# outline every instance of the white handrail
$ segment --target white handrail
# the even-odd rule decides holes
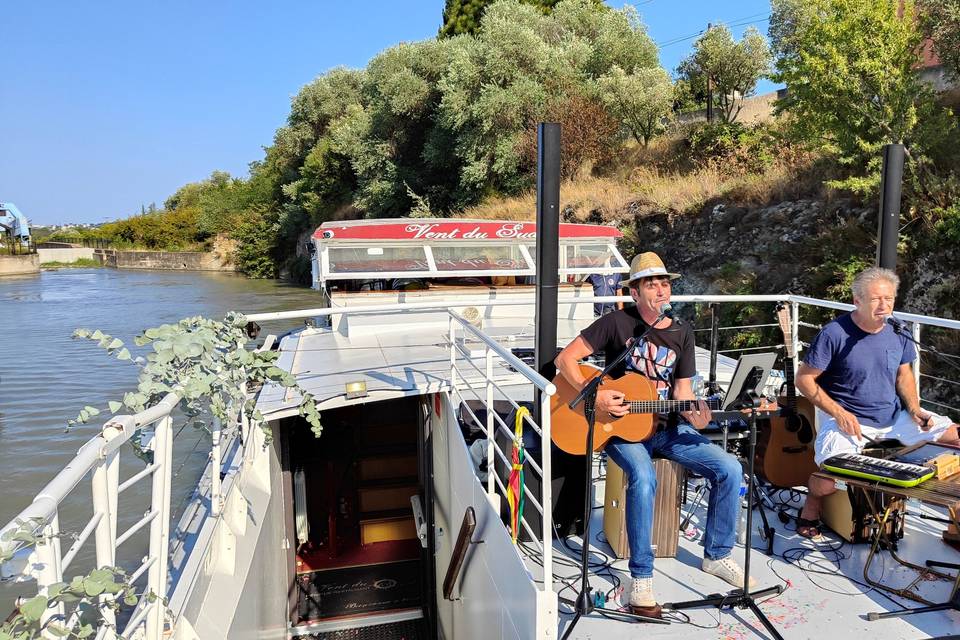
[[[540,399],[540,426],[528,416],[524,418],[538,432],[542,440],[540,464],[536,464],[533,459],[527,459],[528,465],[542,477],[540,499],[528,494],[526,498],[534,508],[541,521],[540,537],[535,536],[526,513],[519,518],[519,525],[534,542],[542,557],[543,581],[537,585],[538,618],[545,628],[556,628],[557,597],[553,582],[553,563],[552,484],[549,480],[552,476],[550,403],[557,390],[553,384],[488,335],[476,328],[455,312],[449,310],[449,322],[451,393],[456,396],[479,427],[480,422],[476,414],[466,403],[463,388],[468,389],[476,399],[486,406],[487,462],[487,495],[492,498],[499,492],[506,496],[506,488],[496,472],[496,459],[500,460],[508,470],[511,466],[510,458],[496,442],[495,433],[501,428],[511,440],[515,436],[494,410],[494,389],[503,396],[503,391],[494,381],[493,353],[501,358],[504,364],[512,368],[543,392]],[[458,323],[464,333],[468,332],[483,344],[483,369],[472,361],[470,353],[459,348],[455,332]],[[481,378],[483,393],[475,389],[470,377],[462,374],[457,367],[459,354]],[[508,397],[516,410],[520,406]]]
[[[16,541],[0,542],[14,557],[10,567],[16,566],[18,573],[37,579],[38,593],[44,593],[52,584],[63,581],[63,573],[92,534],[95,540],[96,566],[102,568],[116,566],[117,548],[146,525],[150,524],[150,541],[146,558],[134,574],[134,580],[145,570],[149,571],[146,590],[138,603],[126,633],[145,621],[145,639],[159,640],[163,637],[165,607],[163,603],[167,590],[172,452],[173,442],[171,411],[180,403],[180,395],[170,393],[155,405],[134,415],[114,416],[103,425],[99,434],[85,443],[70,462],[41,490],[30,504],[0,530],[0,534],[21,528],[21,522],[38,522],[35,529],[45,540],[31,549]],[[62,554],[60,545],[59,506],[89,473],[91,478],[93,513],[66,554]],[[120,447],[132,438],[139,428],[155,424],[153,443],[154,462],[121,484],[119,480],[119,463]],[[152,475],[153,488],[148,512],[122,534],[117,535],[117,500],[119,492]],[[96,637],[116,638],[116,618],[108,605],[112,596],[102,595],[98,598],[105,623]],[[66,615],[61,604],[44,612],[43,622]]]

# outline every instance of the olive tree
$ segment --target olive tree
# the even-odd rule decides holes
[[[601,77],[598,81],[599,95],[606,106],[622,123],[623,127],[633,136],[636,141],[646,146],[653,137],[663,131],[672,113],[675,98],[673,85],[666,71],[658,67],[639,69],[630,75],[618,66],[614,66],[609,73]]]
[[[842,165],[849,167],[849,175],[833,184],[861,192],[871,191],[879,182],[880,147],[889,143],[905,143],[911,161],[921,160],[925,148],[938,144],[945,136],[928,134],[942,121],[944,115],[934,102],[931,89],[923,84],[917,73],[922,35],[917,25],[914,3],[908,0],[899,3],[888,0],[773,0],[770,33],[776,60],[774,80],[787,84],[788,91],[777,107],[779,112],[789,114],[793,134],[834,155]]]
[[[712,82],[712,98],[724,122],[734,122],[743,106],[743,99],[753,94],[759,80],[769,72],[771,58],[770,49],[764,36],[752,27],[748,28],[739,42],[735,41],[729,29],[723,24],[710,29],[695,41],[692,53],[679,64],[678,75],[687,83],[694,94],[706,94],[708,79]]]

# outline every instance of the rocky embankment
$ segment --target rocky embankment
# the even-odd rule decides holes
[[[676,293],[796,293],[824,298],[851,301],[844,284],[851,274],[875,261],[877,224],[877,208],[847,201],[825,202],[814,200],[800,200],[759,208],[747,208],[718,203],[706,207],[697,215],[662,212],[642,213],[634,217],[637,250],[656,250],[671,268],[678,270],[685,276],[677,284]],[[960,287],[956,252],[924,249],[930,239],[909,235],[910,225],[902,234],[898,270],[902,278],[899,307],[909,311],[955,318]]]

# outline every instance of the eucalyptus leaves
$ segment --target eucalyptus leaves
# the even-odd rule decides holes
[[[122,605],[135,606],[141,597],[129,582],[127,574],[117,567],[105,567],[92,570],[86,576],[74,576],[71,581],[52,584],[46,591],[24,601],[0,626],[0,640],[30,640],[41,637],[80,639],[93,637],[101,626],[111,624],[104,614],[108,611],[118,612]],[[16,553],[38,545],[52,543],[41,531],[45,522],[39,518],[17,521],[18,527],[6,530],[0,539],[0,564],[10,561]],[[71,605],[70,613],[65,617],[57,613],[60,605]],[[157,596],[150,592],[146,598],[152,602]]]
[[[294,376],[275,365],[280,353],[269,351],[251,351],[243,348],[248,340],[245,331],[247,320],[242,314],[231,312],[220,322],[197,316],[145,330],[134,342],[139,347],[150,345],[153,350],[146,355],[134,358],[121,340],[97,330],[77,329],[74,334],[75,338],[92,340],[118,360],[127,361],[140,368],[137,389],[107,404],[111,413],[117,413],[124,407],[134,412],[142,411],[173,391],[182,398],[180,406],[189,420],[202,427],[201,417],[207,410],[225,426],[231,425],[230,407],[240,408],[248,418],[260,424],[267,434],[268,442],[271,435],[253,401],[247,398],[247,385],[260,385],[269,381],[299,391],[301,396],[300,412],[318,438],[322,430],[319,413],[313,397],[299,386]],[[69,424],[85,423],[101,412],[97,407],[85,406]]]

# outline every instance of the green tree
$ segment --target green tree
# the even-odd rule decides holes
[[[960,80],[960,0],[917,0],[917,11],[924,34],[931,39],[934,49],[942,63],[955,79]]]
[[[198,233],[202,238],[231,231],[243,217],[247,209],[261,200],[262,196],[256,193],[247,179],[232,178],[228,172],[214,171],[208,179],[183,186],[165,201],[166,211],[190,212],[196,219]]]
[[[759,80],[769,72],[771,55],[766,39],[754,28],[748,28],[739,42],[734,40],[730,31],[726,26],[720,25],[710,29],[695,41],[692,53],[679,64],[678,74],[689,86],[693,95],[706,95],[708,78],[712,80],[714,105],[719,109],[721,118],[726,122],[735,121],[742,107],[744,98],[753,94]]]
[[[475,35],[479,30],[482,18],[486,8],[495,0],[446,0],[442,17],[442,24],[439,31],[438,36],[442,38],[463,34]],[[527,4],[537,7],[544,13],[548,13],[557,5],[560,0],[522,0]],[[603,6],[603,0],[594,0],[594,5]]]
[[[663,130],[672,113],[675,98],[673,85],[666,71],[659,67],[643,68],[632,74],[627,74],[618,66],[614,66],[609,73],[600,78],[598,82],[601,98],[613,115],[620,120],[635,140],[647,146],[651,138]]]
[[[770,33],[776,60],[774,80],[788,85],[787,96],[778,102],[777,110],[789,114],[793,134],[835,155],[841,164],[848,167],[850,175],[833,184],[862,192],[873,190],[879,182],[880,149],[885,143],[905,142],[912,160],[919,160],[924,150],[913,146],[925,136],[920,125],[924,119],[931,127],[943,117],[933,102],[932,91],[919,80],[916,70],[922,37],[915,18],[913,2],[885,0],[773,0]]]
[[[404,215],[413,207],[412,192],[428,200],[434,209],[447,210],[456,204],[459,166],[453,146],[453,134],[437,116],[441,97],[439,81],[446,71],[453,51],[464,46],[466,40],[457,38],[403,44],[387,49],[370,61],[365,74],[362,104],[352,106],[332,128],[332,148],[348,159],[357,181],[353,205],[371,216]]]
[[[459,187],[466,198],[478,199],[490,192],[516,192],[530,185],[534,172],[529,151],[535,123],[551,113],[567,112],[565,105],[574,105],[600,124],[607,109],[590,88],[597,79],[617,65],[628,73],[658,65],[655,47],[631,11],[598,10],[590,0],[569,0],[559,3],[552,14],[546,16],[515,0],[501,0],[488,7],[478,34],[453,51],[447,72],[439,82],[443,96],[440,107],[441,122],[456,134],[456,153],[462,163]],[[565,136],[564,145],[576,149],[604,150],[604,129],[576,128],[581,141]]]

